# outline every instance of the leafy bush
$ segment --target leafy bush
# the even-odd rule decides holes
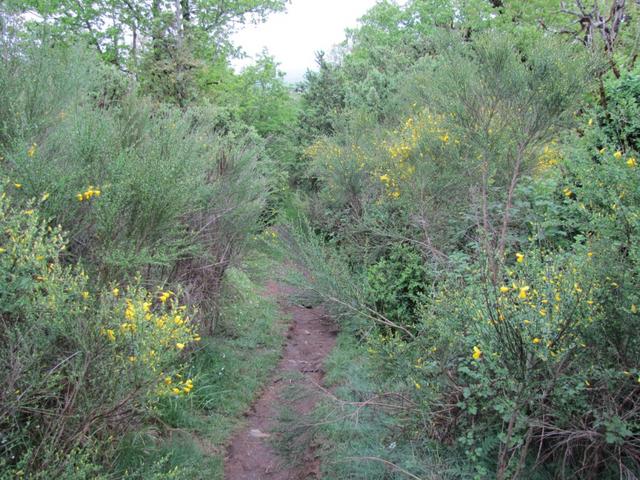
[[[406,81],[404,96],[417,102],[390,126],[356,121],[308,148],[320,188],[313,223],[344,252],[359,252],[358,260],[349,262],[355,279],[367,273],[368,291],[360,296],[356,286],[344,286],[323,298],[352,307],[352,317],[370,325],[361,329],[376,378],[374,386],[344,385],[349,392],[319,413],[330,416],[329,408],[339,411],[339,424],[353,405],[360,422],[349,439],[411,473],[429,472],[428,458],[416,459],[415,452],[427,452],[434,443],[465,460],[447,473],[456,478],[634,478],[640,470],[639,441],[640,346],[636,333],[639,320],[640,172],[634,142],[637,75],[630,73],[604,82],[609,106],[584,107],[582,117],[570,116],[580,97],[584,71],[574,53],[543,43],[515,49],[501,38],[478,37],[468,45],[453,43],[438,58],[424,57],[411,74],[424,81]],[[371,321],[379,321],[370,305],[396,322],[383,331],[371,328]],[[316,262],[313,274],[323,279],[341,268]],[[419,246],[421,255],[399,253],[403,247],[387,248],[394,241]],[[578,135],[564,128],[576,121],[583,122]],[[316,290],[327,285],[312,277]],[[407,333],[398,324],[413,325]],[[336,283],[349,277],[335,274]],[[459,81],[452,90],[451,77]]]
[[[640,118],[640,71],[637,67],[634,71],[625,71],[619,79],[614,77],[608,78],[605,86],[606,106],[600,105],[594,109],[594,116],[592,120],[596,122],[599,128],[594,130],[597,135],[597,140],[601,146],[617,145],[624,150],[640,151],[640,124],[638,118]]]
[[[69,232],[68,261],[82,261],[89,272],[105,283],[142,276],[142,282],[148,285],[183,284],[189,304],[202,304],[201,315],[204,330],[211,331],[215,320],[215,308],[225,270],[243,250],[246,239],[260,228],[274,170],[265,156],[263,141],[247,131],[222,133],[216,121],[218,110],[205,106],[183,112],[174,107],[158,105],[134,93],[135,86],[84,51],[33,49],[24,57],[7,59],[19,66],[15,74],[5,73],[1,79],[11,97],[2,97],[7,102],[6,119],[26,119],[7,131],[7,140],[2,144],[3,170],[20,188],[13,193],[25,203],[31,197],[47,194],[50,199],[42,205],[43,215]]]
[[[187,395],[193,387],[192,379],[179,380],[181,350],[200,338],[193,331],[188,311],[177,304],[171,292],[150,293],[139,285],[105,289],[80,268],[64,266],[58,257],[66,251],[67,244],[60,229],[53,229],[42,222],[35,204],[26,209],[14,207],[3,190],[0,201],[0,218],[2,225],[0,236],[0,306],[3,324],[0,345],[0,357],[5,368],[0,375],[4,388],[0,394],[3,470],[15,474],[45,471],[50,475],[63,473],[67,467],[77,461],[84,465],[98,464],[110,455],[118,443],[115,439],[124,432],[135,427],[162,395]],[[87,475],[100,469],[88,466]]]
[[[365,290],[365,297],[370,304],[374,306],[376,310],[395,323],[406,325],[413,323],[418,305],[422,302],[427,289],[427,274],[422,257],[408,246],[400,245],[392,248],[389,254],[367,269],[367,286]]]
[[[522,262],[496,291],[484,291],[471,284],[460,291],[443,290],[425,309],[423,331],[417,343],[405,348],[410,354],[403,357],[414,367],[411,376],[428,389],[424,397],[417,388],[415,396],[428,402],[424,417],[428,434],[447,442],[456,442],[466,450],[480,477],[496,475],[500,478],[519,477],[527,469],[543,464],[581,475],[592,471],[601,478],[619,475],[620,469],[633,471],[639,467],[634,442],[639,411],[635,402],[628,402],[639,390],[636,358],[640,355],[637,342],[628,340],[623,346],[614,342],[638,321],[630,306],[623,310],[624,322],[614,322],[608,313],[617,288],[597,269],[594,252],[579,254],[541,256],[526,253]]]

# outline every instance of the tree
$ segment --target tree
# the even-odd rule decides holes
[[[59,40],[69,42],[81,37],[89,42],[108,60],[122,67],[130,60],[135,63],[140,48],[163,37],[169,36],[174,37],[178,50],[187,42],[197,58],[208,59],[215,55],[226,54],[233,50],[229,37],[240,25],[250,22],[257,23],[265,20],[270,13],[283,10],[288,0],[100,0],[89,2],[73,0],[53,0],[46,2],[35,0],[10,0],[9,7],[12,11],[31,14],[34,19],[31,23],[46,25]]]

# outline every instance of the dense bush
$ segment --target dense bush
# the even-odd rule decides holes
[[[0,394],[1,478],[23,475],[33,478],[88,478],[112,472],[127,432],[140,430],[160,415],[167,403],[174,405],[195,387],[181,366],[200,337],[214,330],[225,272],[242,253],[249,238],[260,230],[274,174],[265,152],[264,142],[250,127],[228,122],[221,110],[204,104],[184,111],[152,101],[138,93],[136,83],[83,49],[23,46],[3,56],[0,72],[0,169],[3,179],[0,263],[3,277],[0,296],[3,325],[0,342],[5,390]],[[157,475],[180,476],[159,462]]]
[[[258,229],[270,189],[268,175],[271,170],[259,138],[248,133],[220,133],[216,110],[207,106],[182,112],[173,107],[157,105],[135,94],[135,86],[82,51],[47,51],[35,49],[18,62],[19,69],[3,69],[3,100],[7,105],[4,118],[21,120],[6,127],[8,138],[2,145],[3,169],[13,182],[22,185],[13,194],[24,200],[47,193],[50,199],[42,206],[43,215],[69,232],[68,261],[83,261],[86,268],[105,282],[133,278],[138,272],[148,284],[182,283],[191,304],[215,301],[225,269],[241,250],[245,239]],[[205,328],[212,329],[211,308],[206,308]]]
[[[345,286],[332,290],[343,292],[332,308],[357,320],[372,365],[368,371],[381,373],[365,390],[348,393],[363,404],[380,402],[381,417],[359,417],[368,424],[354,429],[376,432],[378,443],[391,442],[395,451],[379,454],[407,472],[429,472],[430,456],[418,461],[412,452],[437,451],[440,444],[466,460],[447,473],[456,478],[635,478],[640,470],[639,426],[640,348],[635,332],[640,322],[638,252],[640,225],[640,179],[634,140],[637,75],[632,72],[604,81],[607,105],[584,106],[577,133],[568,129],[584,88],[580,55],[541,40],[534,46],[515,49],[501,38],[479,37],[471,45],[449,44],[440,57],[422,59],[405,85],[404,98],[414,102],[394,128],[356,121],[308,148],[319,189],[310,215],[314,225],[344,253],[363,252],[348,263],[355,276],[368,275],[367,294]],[[394,320],[383,331],[366,327],[377,315]],[[329,277],[333,264],[314,263],[318,278]],[[420,255],[410,254],[398,241],[420,248]],[[342,273],[334,275],[336,282],[349,282]],[[313,288],[326,292],[326,285],[316,281]],[[389,412],[393,412],[395,428],[389,427]],[[457,88],[450,89],[450,78],[457,78]]]
[[[428,277],[421,257],[417,252],[406,246],[400,245],[392,248],[389,254],[367,269],[367,286],[365,290],[365,298],[376,310],[393,322],[399,324],[410,325],[415,317],[418,305],[422,302],[428,287]]]
[[[66,251],[67,243],[61,230],[49,227],[41,219],[39,206],[32,205],[26,210],[13,206],[3,189],[0,204],[0,217],[2,226],[0,256],[2,328],[0,347],[0,357],[4,366],[1,380],[4,386],[0,398],[2,441],[3,475],[22,475],[38,472],[41,478],[62,474],[69,465],[76,461],[100,464],[117,448],[116,438],[140,423],[162,395],[185,395],[194,387],[191,379],[180,380],[180,355],[182,350],[199,339],[189,318],[190,313],[180,306],[171,292],[150,292],[139,286],[104,288],[92,277],[79,268],[64,266],[58,258]],[[88,467],[88,475],[101,468]]]

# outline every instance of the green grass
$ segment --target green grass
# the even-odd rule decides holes
[[[181,478],[214,480],[223,478],[223,462],[226,444],[234,432],[242,427],[242,414],[247,411],[271,374],[279,359],[284,339],[283,334],[289,319],[283,316],[274,300],[261,295],[262,285],[276,266],[264,256],[256,256],[241,269],[233,268],[227,272],[224,301],[214,337],[203,340],[186,375],[194,379],[195,388],[190,396],[178,399],[169,398],[158,407],[158,429],[136,434],[136,438],[128,439],[120,457],[120,471],[127,469],[138,471],[139,478],[146,478],[161,462],[164,473],[176,468],[178,473],[159,478]]]
[[[320,403],[313,414],[316,424],[315,443],[322,446],[318,452],[321,457],[323,478],[380,480],[413,478],[402,471],[410,472],[419,478],[432,480],[453,478],[451,468],[445,466],[450,459],[444,458],[434,444],[424,442],[404,428],[412,422],[407,422],[406,413],[394,413],[370,406],[363,407],[358,403],[372,399],[377,394],[393,391],[393,386],[381,383],[381,379],[366,347],[349,333],[344,332],[339,335],[336,346],[325,362],[325,385],[330,388],[338,400],[328,398]],[[378,401],[394,403],[393,399],[383,398]],[[395,467],[383,462],[392,462]]]

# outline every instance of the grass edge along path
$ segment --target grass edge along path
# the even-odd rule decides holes
[[[263,276],[279,267],[263,256],[251,261],[246,269],[232,268],[227,272],[225,297],[215,335],[203,341],[184,375],[194,379],[194,390],[188,397],[170,398],[158,406],[158,427],[138,432],[127,440],[119,459],[119,471],[137,470],[140,478],[207,480],[223,480],[223,469],[226,446],[232,435],[242,427],[246,421],[243,416],[259,395],[280,359],[289,318],[283,314],[274,299],[264,295]]]

